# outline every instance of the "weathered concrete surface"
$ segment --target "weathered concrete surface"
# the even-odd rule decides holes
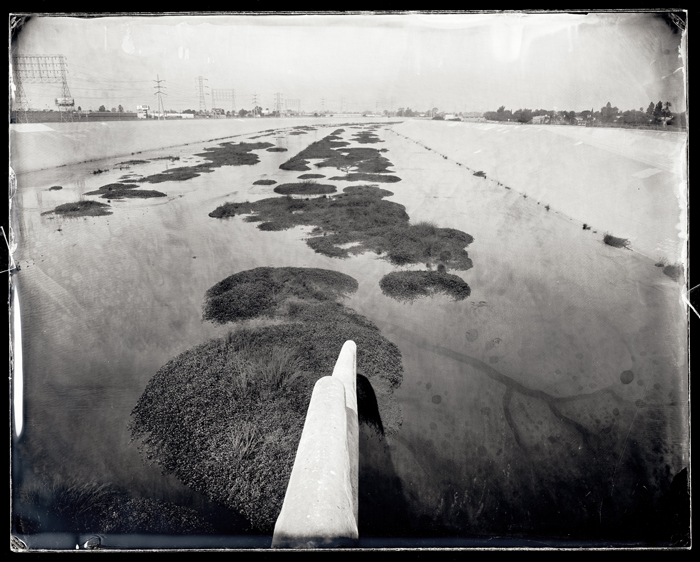
[[[357,378],[356,371],[356,343],[349,340],[343,345],[332,374],[333,377],[339,379],[343,384],[345,389],[347,424],[347,449],[350,462],[351,472],[350,476],[352,488],[353,510],[355,520],[359,525],[358,512],[358,501],[359,479],[358,469],[359,465],[359,427],[356,382]]]
[[[275,527],[272,544],[272,548],[309,548],[351,546],[355,544],[358,538],[357,522],[354,513],[350,461],[347,448],[346,388],[340,378],[327,376],[319,379],[315,385],[283,505]]]
[[[606,232],[630,240],[632,249],[652,259],[665,258],[669,264],[681,261],[687,238],[687,133],[564,126],[551,126],[406,120],[401,124],[392,126],[393,130],[416,143],[474,171],[483,171],[496,192],[508,188],[550,208],[552,213],[562,214],[601,233]],[[433,185],[440,185],[436,172],[432,170],[429,179]]]

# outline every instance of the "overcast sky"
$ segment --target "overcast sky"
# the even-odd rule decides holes
[[[299,99],[304,110],[320,109],[323,97],[326,109],[337,110],[342,106],[359,110],[410,107],[420,111],[435,107],[450,111],[488,111],[504,104],[508,109],[537,108],[568,110],[599,109],[608,102],[622,110],[649,106],[650,101],[671,101],[675,111],[685,105],[684,62],[681,56],[681,36],[660,17],[643,13],[561,14],[494,14],[472,13],[430,15],[405,13],[396,15],[190,16],[145,17],[119,16],[84,19],[76,17],[31,17],[13,44],[15,54],[62,54],[67,58],[70,94],[83,109],[122,105],[128,111],[143,103],[155,106],[155,78],[163,79],[165,109],[199,109],[198,75],[209,89],[236,89],[236,108],[251,108],[254,93],[263,107],[273,107],[276,91],[287,99]],[[53,107],[53,99],[62,95],[56,85],[24,86],[33,108]],[[206,108],[211,108],[211,95],[206,95]],[[230,102],[216,104],[230,109]]]

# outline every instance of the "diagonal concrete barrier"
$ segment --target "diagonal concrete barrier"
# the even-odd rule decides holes
[[[356,387],[356,345],[349,341],[344,344],[332,375],[319,379],[314,388],[282,508],[275,526],[272,544],[272,548],[327,548],[357,545],[358,536],[358,470],[359,450]]]

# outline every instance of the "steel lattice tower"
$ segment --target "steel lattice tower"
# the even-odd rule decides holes
[[[216,101],[231,101],[231,109],[232,113],[235,113],[235,89],[212,89],[212,106],[217,107]]]
[[[198,76],[197,78],[199,94],[199,102],[200,112],[206,113],[205,91],[203,90],[208,87],[203,82],[208,79],[201,77],[203,76]]]
[[[16,55],[12,57],[13,63],[13,77],[15,92],[13,107],[16,113],[16,121],[21,122],[28,122],[27,113],[29,109],[28,102],[23,84],[28,83],[51,84],[61,84],[61,97],[55,98],[55,102],[58,107],[61,121],[73,121],[73,114],[74,100],[70,93],[67,80],[67,66],[65,57],[61,55]]]
[[[282,93],[278,92],[276,93],[275,94],[275,107],[278,114],[279,115],[281,115],[282,111]]]
[[[153,94],[157,96],[158,112],[161,117],[165,120],[165,113],[164,106],[162,100],[162,95],[167,95],[166,93],[161,91],[161,89],[166,87],[159,84],[166,81],[159,79],[159,75],[157,75],[157,79],[153,82],[156,82],[156,86],[153,87],[158,90]]]

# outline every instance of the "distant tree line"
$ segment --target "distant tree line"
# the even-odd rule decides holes
[[[686,128],[686,112],[676,113],[671,111],[672,103],[667,101],[658,103],[651,102],[647,108],[632,109],[621,112],[617,107],[613,107],[609,102],[598,111],[586,110],[578,112],[561,110],[561,111],[538,109],[519,109],[515,111],[508,110],[502,105],[495,111],[490,111],[483,114],[484,118],[491,121],[510,121],[524,123],[529,123],[536,117],[544,116],[541,122],[555,124],[622,124],[630,126],[656,125]]]

